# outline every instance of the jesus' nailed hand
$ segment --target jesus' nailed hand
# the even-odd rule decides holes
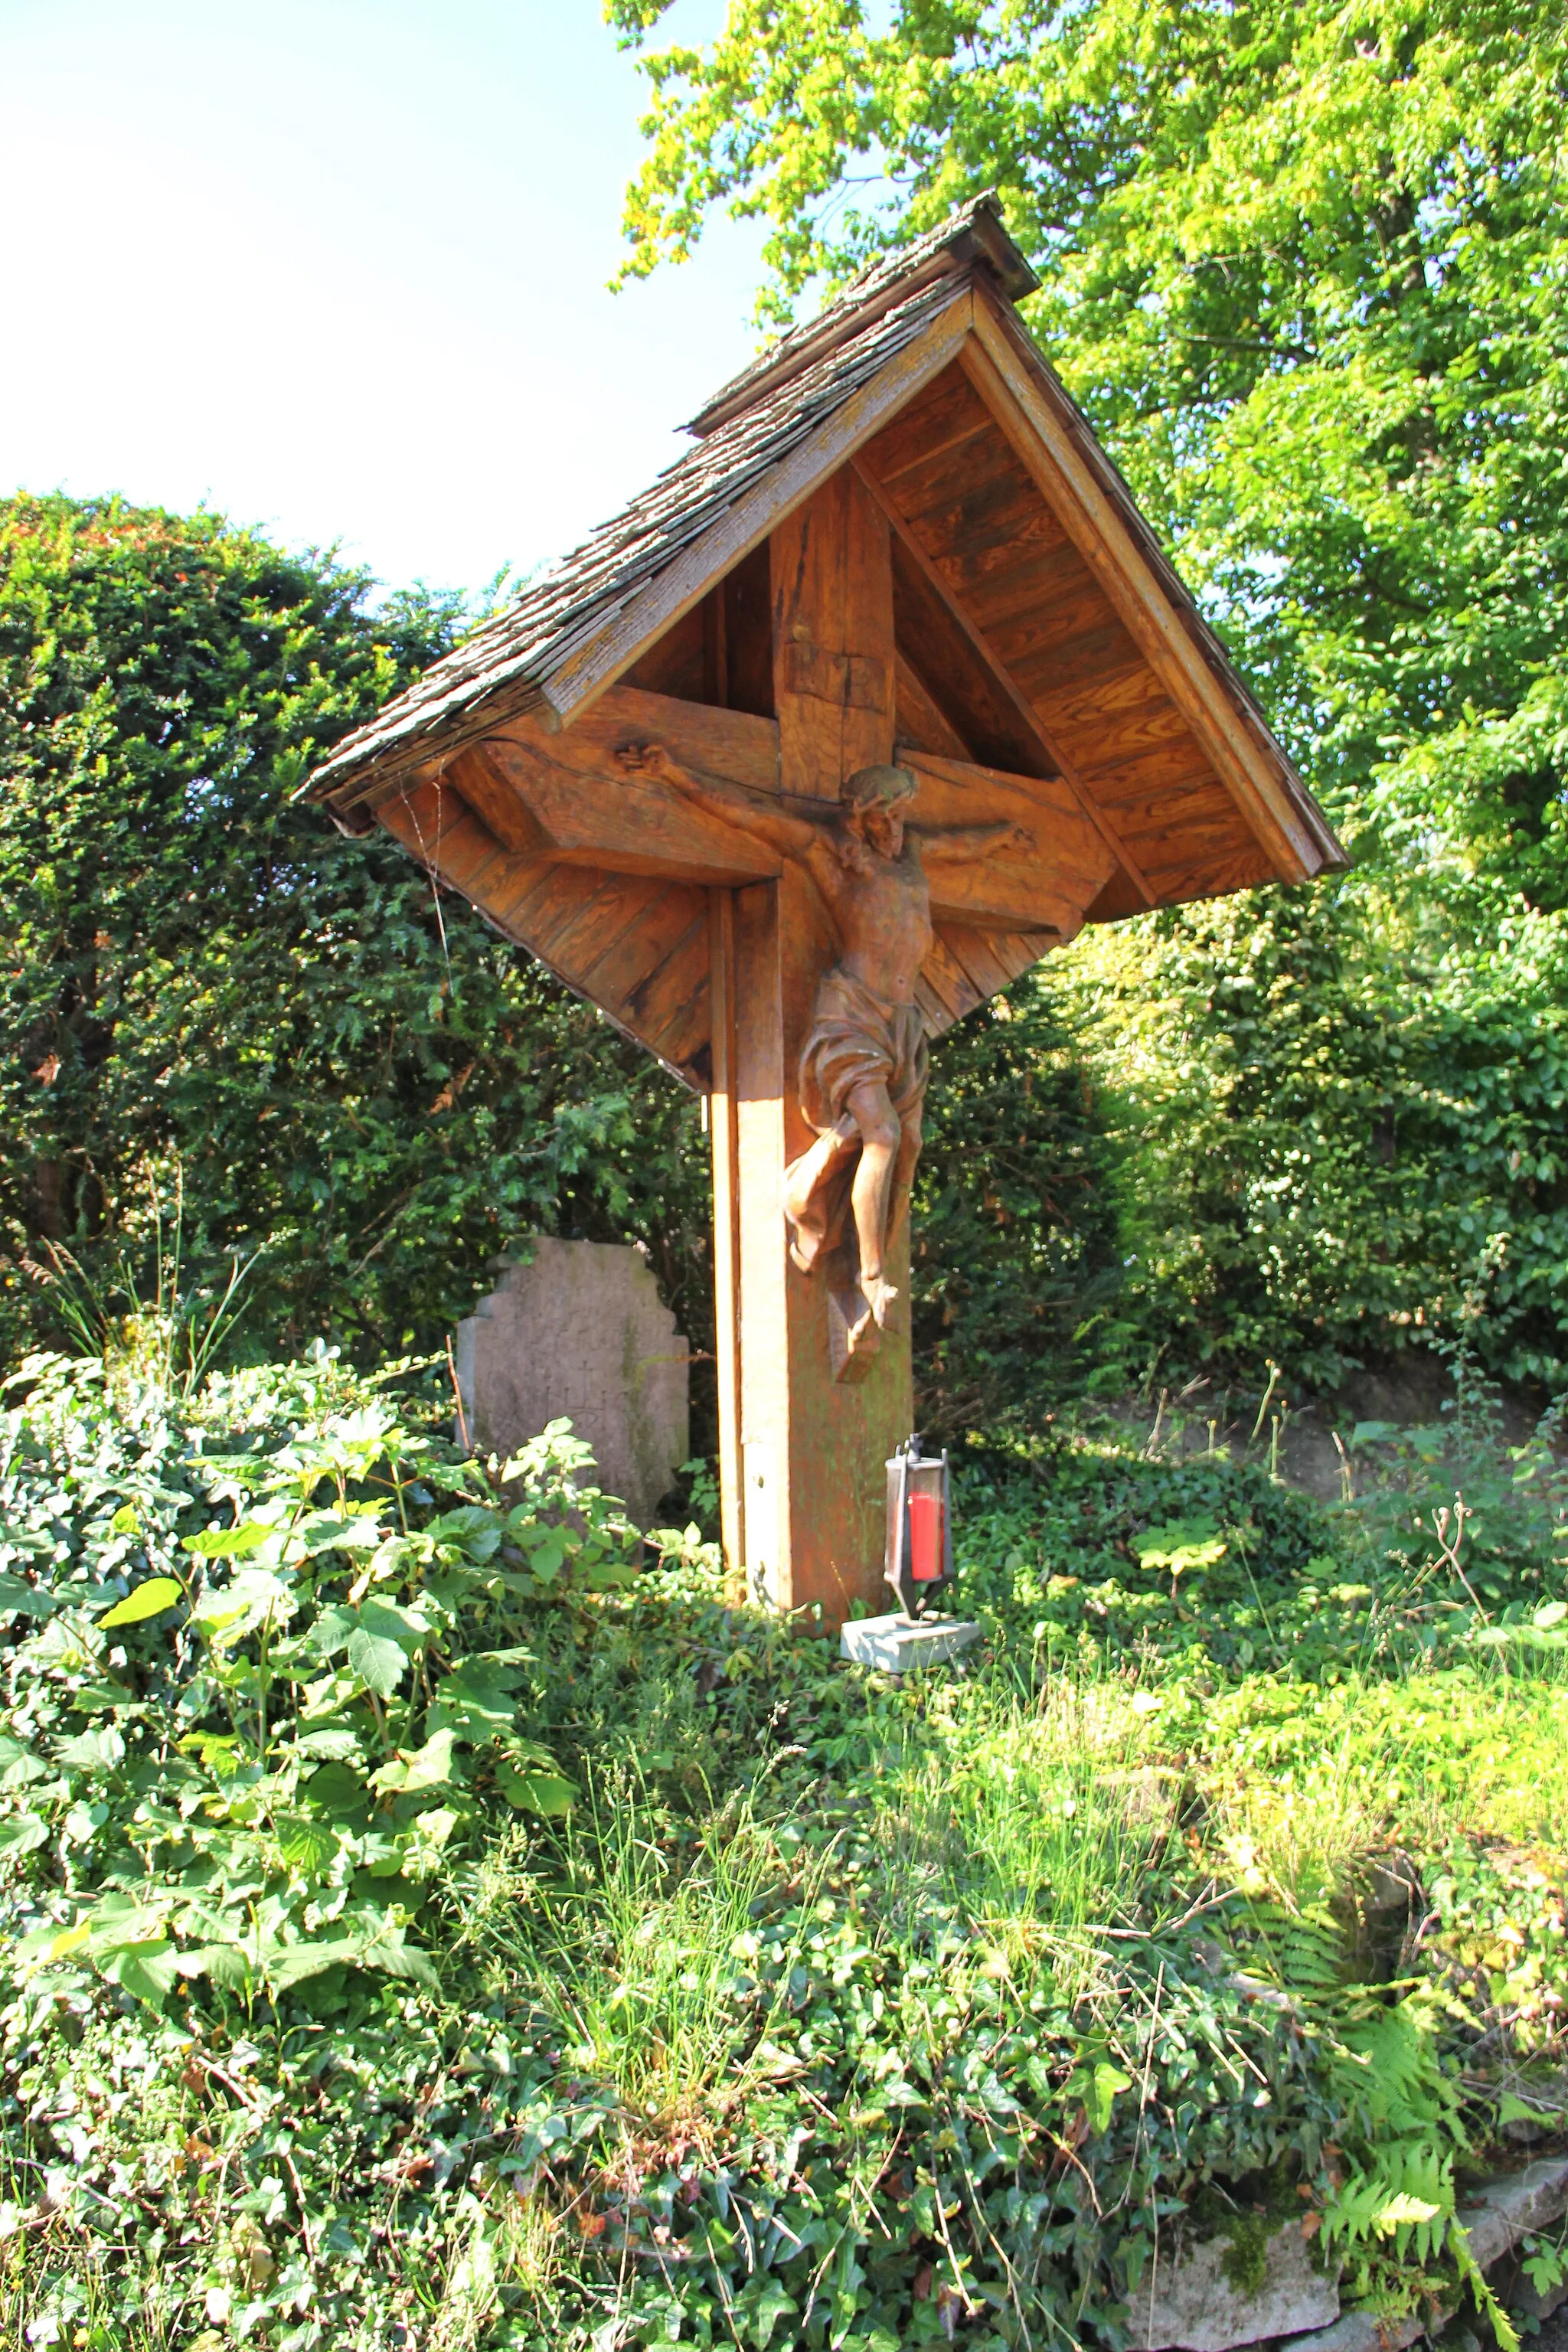
[[[801,1055],[798,1091],[802,1109],[817,1139],[784,1173],[784,1203],[795,1264],[808,1274],[838,1238],[845,1176],[854,1161],[850,1198],[862,1307],[848,1334],[850,1354],[875,1352],[897,1293],[883,1274],[904,1216],[920,1148],[929,1058],[915,984],[933,939],[925,861],[972,862],[999,849],[1036,846],[1032,833],[1010,823],[940,828],[910,824],[906,813],[918,784],[909,769],[888,765],[867,766],[843,782],[838,804],[816,813],[684,768],[658,742],[625,746],[615,755],[625,774],[658,781],[703,810],[805,865],[835,919],[842,944],[841,957],[818,982],[811,1029]]]

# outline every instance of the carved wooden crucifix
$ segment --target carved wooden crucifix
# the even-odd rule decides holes
[[[1333,864],[1338,847],[1010,307],[1028,273],[984,199],[765,357],[698,419],[700,446],[620,520],[334,755],[313,787],[347,825],[375,822],[710,1098],[713,1156],[719,1405],[726,1558],[752,1598],[833,1621],[879,1596],[885,1462],[912,1426],[907,1198],[918,1150],[929,1041],[1092,920]]]

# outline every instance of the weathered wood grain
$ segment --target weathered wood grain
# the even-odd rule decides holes
[[[532,816],[550,855],[562,862],[626,875],[642,875],[701,885],[732,885],[778,873],[780,861],[763,844],[695,807],[656,778],[599,774],[555,764],[536,746],[508,740],[492,743],[492,758],[521,806]]]
[[[896,533],[892,551],[897,646],[961,740],[980,761],[1016,773],[1058,772],[1045,752],[1037,730],[1023,725],[1014,702],[1000,689],[994,669],[953,615],[944,591],[931,580]]]
[[[887,520],[853,471],[843,467],[779,525],[772,536],[774,671],[780,765],[786,790],[803,798],[837,802],[844,777],[890,754],[895,686],[891,578]]]
[[[995,431],[994,420],[962,367],[954,362],[941,373],[889,425],[868,442],[864,455],[868,468],[886,485],[899,480],[906,471],[925,466],[941,454],[962,447],[971,438]]]
[[[740,1207],[736,1115],[735,962],[734,893],[727,888],[709,891],[710,1049],[710,1123],[714,1205],[714,1294],[717,1404],[719,1433],[721,1535],[731,1604],[743,1601],[743,1488],[741,1449]]]
[[[489,748],[478,743],[462,751],[444,773],[442,782],[457,792],[505,848],[523,856],[539,855],[548,847],[548,838],[542,826],[496,763]]]
[[[705,635],[703,602],[680,615],[628,669],[621,682],[626,687],[692,700],[722,699],[704,693]]]
[[[1097,759],[1093,770],[1095,795],[1108,812],[1118,810],[1125,802],[1140,800],[1144,794],[1180,789],[1191,784],[1213,780],[1214,772],[1201,744],[1190,733],[1180,742],[1137,753],[1114,765]]]

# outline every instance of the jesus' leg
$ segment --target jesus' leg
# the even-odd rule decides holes
[[[890,1255],[908,1215],[913,1178],[922,1144],[921,1105],[918,1102],[902,1113],[900,1139],[893,1170],[887,1222],[888,1252]]]
[[[847,1102],[860,1133],[861,1151],[852,1187],[851,1200],[860,1256],[860,1288],[878,1328],[885,1328],[896,1289],[884,1279],[890,1188],[902,1141],[902,1127],[884,1085],[870,1079],[853,1088]]]
[[[791,1233],[792,1261],[804,1273],[813,1273],[828,1243],[828,1188],[835,1168],[858,1148],[858,1137],[847,1138],[832,1129],[821,1135],[784,1172],[784,1210]]]

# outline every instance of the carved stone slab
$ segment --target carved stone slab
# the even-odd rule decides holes
[[[647,1527],[689,1452],[689,1349],[642,1255],[635,1247],[538,1238],[528,1244],[530,1264],[500,1260],[499,1285],[458,1328],[455,1359],[469,1441],[482,1454],[513,1453],[554,1419],[570,1418],[575,1434],[593,1447],[602,1489],[624,1500],[636,1524]]]

